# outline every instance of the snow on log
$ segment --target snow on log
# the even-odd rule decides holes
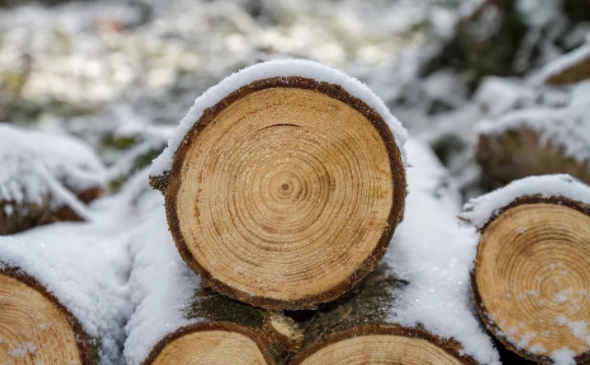
[[[466,205],[463,218],[470,221],[480,232],[477,256],[472,274],[472,289],[480,316],[488,329],[510,350],[529,360],[545,364],[580,364],[590,360],[590,188],[567,175],[552,175],[526,178],[512,183],[506,187],[471,201]]]
[[[189,266],[217,291],[232,298],[263,308],[282,309],[315,308],[317,304],[335,299],[362,279],[383,256],[403,211],[406,188],[403,144],[405,140],[405,130],[384,105],[364,84],[340,72],[310,61],[282,60],[257,64],[230,76],[198,98],[162,154],[152,165],[151,184],[165,193],[168,223],[180,253]]]
[[[546,65],[536,74],[531,79],[532,82],[537,84],[544,83],[555,85],[563,85],[576,83],[590,78],[590,36],[584,45],[554,60]]]
[[[399,226],[390,249],[382,263],[357,286],[336,301],[324,305],[309,319],[297,319],[297,326],[305,334],[301,351],[293,360],[293,364],[319,364],[328,365],[361,364],[499,364],[499,356],[477,319],[469,292],[469,273],[476,246],[473,242],[475,232],[472,228],[460,227],[456,215],[459,211],[459,199],[446,171],[429,148],[411,140],[407,146],[411,166],[408,170],[409,192],[404,220]]]
[[[141,197],[142,212],[151,212],[140,227],[132,235],[130,248],[134,259],[129,282],[132,302],[136,309],[126,327],[127,337],[124,353],[124,359],[128,365],[200,364],[204,363],[250,365],[275,364],[273,357],[281,356],[286,349],[265,328],[265,311],[230,299],[212,291],[182,260],[168,231],[162,205],[162,196],[151,191],[151,195]]]
[[[502,186],[510,182],[527,176],[557,173],[567,173],[585,182],[590,183],[590,117],[590,80],[577,84],[572,90],[569,104],[563,107],[534,106],[528,109],[515,110],[504,114],[496,119],[484,122],[479,127],[479,142],[477,158],[483,170],[485,178],[494,186]]]
[[[84,204],[99,196],[104,186],[104,169],[94,152],[79,141],[67,136],[20,129],[8,124],[0,124],[0,235],[16,233],[38,225],[56,221],[69,220],[78,221],[86,219],[86,211]]]
[[[0,364],[89,365],[118,365],[124,337],[124,326],[127,301],[123,294],[126,278],[121,272],[125,272],[124,253],[116,242],[104,240],[95,232],[86,230],[84,225],[69,223],[42,227],[10,237],[0,237]]]

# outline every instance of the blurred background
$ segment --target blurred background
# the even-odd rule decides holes
[[[71,134],[89,142],[107,166],[109,188],[115,192],[133,173],[146,166],[165,146],[166,140],[197,96],[229,74],[241,68],[265,60],[292,57],[312,59],[344,71],[368,84],[387,104],[415,138],[428,142],[450,171],[449,183],[458,184],[466,200],[524,175],[566,171],[590,184],[590,88],[585,80],[590,77],[590,50],[587,41],[590,30],[590,1],[584,0],[210,0],[27,1],[23,0],[0,0],[0,123],[11,123],[27,128]]]

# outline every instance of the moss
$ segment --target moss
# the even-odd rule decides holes
[[[232,322],[248,328],[262,328],[264,321],[264,312],[257,308],[252,307],[248,305],[225,297],[215,292],[209,287],[199,288],[195,295],[195,298],[191,306],[185,311],[185,315],[188,319],[205,318],[209,321],[216,322]]]
[[[392,312],[395,303],[393,299],[395,290],[408,284],[404,281],[400,280],[393,276],[389,268],[384,262],[380,265],[353,289],[335,301],[322,305],[317,312],[308,311],[289,312],[285,313],[295,319],[306,334],[304,344],[306,346],[329,334],[346,330],[353,327],[368,325],[376,325],[385,323]]]
[[[93,357],[94,361],[97,365],[101,363],[100,355],[102,348],[102,341],[101,337],[95,337],[97,338],[92,338],[90,341],[93,351]]]
[[[153,149],[135,159],[132,164],[132,168],[125,174],[116,179],[109,182],[109,189],[114,192],[118,191],[124,184],[129,178],[142,169],[150,165],[153,160],[162,152],[164,146],[160,149]]]

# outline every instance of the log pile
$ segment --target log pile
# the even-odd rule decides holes
[[[507,348],[523,358],[545,364],[580,364],[590,359],[590,333],[586,323],[590,318],[590,188],[565,175],[525,179],[469,202],[461,216],[472,225],[459,227],[459,196],[447,173],[427,146],[407,140],[403,128],[374,94],[356,80],[308,61],[274,61],[233,75],[200,97],[151,169],[150,184],[164,195],[146,189],[147,175],[139,175],[123,187],[118,198],[103,203],[104,220],[79,225],[57,224],[0,240],[0,363],[109,365],[226,364],[248,365],[443,364],[500,364],[500,358],[480,322]]]

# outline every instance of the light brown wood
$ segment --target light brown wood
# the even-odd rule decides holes
[[[182,163],[177,173],[177,192],[166,209],[173,207],[179,232],[175,239],[184,258],[221,293],[264,307],[276,307],[289,308],[289,304],[313,297],[319,297],[339,286],[339,294],[353,282],[360,280],[383,252],[387,236],[392,230],[392,214],[395,188],[405,190],[405,186],[395,187],[389,151],[375,125],[350,105],[320,92],[299,88],[275,87],[254,92],[230,104],[193,138],[182,156]],[[169,214],[170,227],[177,225]],[[264,306],[265,300],[274,301],[272,305]],[[323,301],[337,296],[334,292]],[[251,298],[263,298],[257,303]]]
[[[257,344],[246,336],[238,333],[223,331],[204,331],[202,332],[193,332],[183,336],[175,340],[166,346],[154,361],[152,365],[169,365],[173,364],[196,365],[215,365],[219,364],[250,365],[266,365],[267,363]]]
[[[9,276],[0,274],[0,364],[21,365],[36,365],[40,364],[49,365],[83,365],[76,341],[76,337],[64,313],[50,300],[33,288]]]
[[[520,205],[505,211],[484,230],[478,249],[475,273],[476,296],[484,321],[496,336],[511,347],[513,351],[525,356],[550,356],[553,351],[568,347],[580,357],[590,352],[590,216],[570,207],[554,204],[537,203]],[[548,362],[548,358],[538,358],[537,361]]]
[[[323,348],[304,360],[300,365],[313,365],[317,364],[328,365],[419,365],[427,364],[448,365],[459,365],[463,363],[445,351],[439,348],[432,343],[423,339],[398,336],[376,335],[365,335],[337,342]]]

